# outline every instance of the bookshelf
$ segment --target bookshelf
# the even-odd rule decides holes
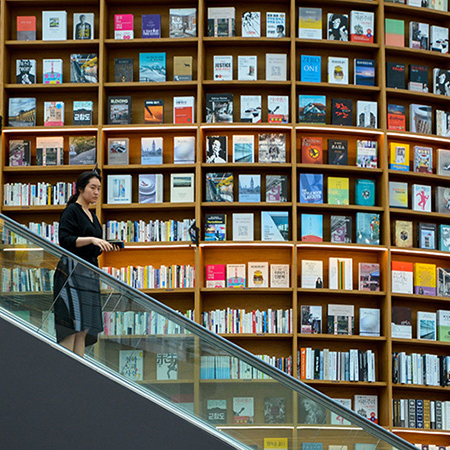
[[[433,174],[389,170],[389,144],[393,142],[432,147],[435,161],[437,148],[450,149],[450,137],[388,130],[387,105],[418,103],[445,110],[449,101],[447,96],[387,87],[384,66],[389,62],[408,64],[412,61],[429,66],[429,82],[434,67],[450,69],[448,54],[408,48],[409,20],[450,27],[450,13],[375,0],[322,0],[323,40],[298,39],[298,7],[317,7],[314,0],[286,0],[245,5],[232,1],[226,6],[235,6],[235,37],[208,37],[207,32],[207,8],[217,4],[200,0],[184,0],[173,7],[197,8],[197,37],[169,38],[170,6],[166,2],[133,0],[125,6],[117,0],[76,0],[65,6],[54,0],[35,1],[0,0],[1,50],[0,108],[3,119],[0,195],[4,196],[4,183],[73,182],[85,166],[68,164],[69,138],[73,136],[93,136],[97,143],[97,160],[104,176],[102,200],[95,207],[102,224],[110,221],[195,220],[201,232],[198,248],[189,241],[126,243],[124,251],[102,255],[100,266],[123,267],[138,264],[195,266],[195,288],[149,289],[143,291],[183,313],[193,309],[196,322],[202,323],[203,313],[223,308],[292,310],[292,332],[272,334],[223,334],[227,338],[256,354],[293,358],[293,375],[298,376],[299,352],[304,346],[346,352],[354,348],[374,351],[376,362],[376,382],[304,380],[334,398],[368,393],[378,395],[379,424],[413,442],[450,445],[450,433],[396,427],[393,423],[392,400],[398,398],[423,398],[450,400],[450,388],[393,384],[391,363],[392,353],[402,351],[447,355],[450,347],[445,343],[391,338],[391,306],[411,306],[414,338],[416,312],[450,309],[448,297],[391,294],[391,261],[429,262],[447,268],[450,253],[433,250],[397,248],[392,233],[394,220],[411,220],[416,230],[418,222],[450,224],[449,215],[435,212],[427,213],[389,207],[389,181],[399,181],[426,185],[450,187],[450,178]],[[206,266],[210,264],[243,264],[260,261],[291,266],[289,288],[206,288]],[[353,9],[375,13],[375,43],[329,41],[326,37],[326,13],[349,14]],[[354,224],[358,212],[380,214],[380,245],[357,244],[354,228],[350,244],[330,243],[330,216],[349,215]],[[355,306],[355,336],[332,336],[325,334],[326,307],[329,303]],[[2,203],[1,211],[21,223],[57,221],[64,206],[7,206]],[[283,211],[289,214],[289,236],[286,242],[261,241],[261,211]],[[98,56],[98,83],[70,83],[70,54],[95,52]],[[229,172],[235,177],[234,202],[206,202],[206,173]],[[8,101],[14,97],[36,97],[36,127],[8,127]],[[166,83],[139,82],[139,52],[166,52]],[[326,125],[298,123],[299,95],[327,95]],[[36,138],[64,136],[64,166],[36,166]],[[353,289],[349,291],[328,289],[328,262],[330,257],[353,258]],[[262,163],[258,162],[258,137],[265,133],[278,133],[286,138],[286,160],[282,163]],[[68,41],[42,41],[41,11],[67,10]],[[233,123],[206,123],[207,94],[233,93]],[[138,176],[155,173],[164,175],[163,203],[138,204]],[[107,204],[107,175],[124,174],[132,174],[132,204]],[[324,175],[324,204],[304,204],[299,199],[299,176],[306,173]],[[171,203],[170,174],[194,173],[195,177],[194,202]],[[131,95],[133,116],[129,125],[108,124],[108,96]],[[237,180],[240,174],[261,174],[261,202],[238,202]],[[300,305],[322,305],[322,333],[315,335],[300,334]],[[236,212],[254,214],[254,242],[232,242],[232,214]],[[349,177],[350,205],[326,204],[327,177]],[[358,266],[359,262],[380,264],[380,292],[358,291]],[[361,307],[381,309],[381,337],[359,336],[359,311]],[[301,241],[301,214],[323,214],[323,242],[309,243]],[[323,261],[323,289],[300,288],[302,260]],[[256,163],[232,163],[232,140],[236,136],[254,136]],[[163,164],[145,165],[140,164],[142,137],[163,137]],[[205,214],[227,214],[226,242],[204,241]],[[173,124],[173,96],[195,96],[195,120],[189,124]],[[94,12],[94,40],[78,41],[72,39],[73,13]],[[338,85],[327,82],[327,57],[349,57],[349,85]],[[20,139],[31,140],[31,167],[9,167],[9,142]],[[353,100],[353,126],[331,125],[331,101],[334,97]],[[384,40],[384,18],[405,19],[405,48],[386,46]],[[378,105],[378,128],[356,127],[356,100],[375,101]],[[377,141],[378,161],[376,170],[356,167],[357,142],[361,140]],[[287,176],[287,202],[274,203],[264,201],[267,175]],[[289,96],[289,123],[268,123],[268,95]],[[240,123],[241,95],[261,95],[261,123]],[[206,163],[207,139],[219,135],[228,137],[228,162],[219,164]],[[195,162],[191,165],[174,163],[174,137],[195,137]],[[321,83],[300,82],[301,55],[321,55]],[[375,86],[355,85],[353,59],[374,59],[376,71]],[[129,165],[108,165],[108,139],[129,138]],[[286,81],[266,81],[266,54],[287,54]],[[63,59],[63,84],[42,85],[42,62],[46,57]],[[302,141],[304,137],[323,138],[323,164],[302,163]],[[346,139],[348,144],[348,166],[328,165],[327,139]],[[65,126],[44,127],[44,101],[65,101]],[[15,60],[36,58],[37,84],[21,85],[16,83]],[[21,15],[34,15],[37,19],[37,41],[16,41],[16,18]],[[354,194],[356,179],[369,179],[375,182],[375,206],[356,206]],[[134,40],[114,40],[114,14],[134,13]],[[241,38],[241,16],[247,10],[261,12],[261,38]],[[266,13],[273,11],[286,13],[286,37],[275,39],[266,37]],[[93,100],[92,126],[74,126],[72,120],[72,105],[75,100]],[[141,14],[161,14],[161,39],[142,39]],[[215,55],[233,56],[233,80],[214,81],[213,61]],[[257,56],[257,80],[238,81],[238,56]],[[175,56],[193,56],[192,81],[173,81]],[[186,375],[186,393],[194,383],[196,412],[215,388],[215,380],[202,380],[198,386]],[[163,124],[147,124],[144,120],[145,100],[164,100]],[[133,58],[133,82],[116,82],[114,59]],[[287,410],[288,422],[297,420],[297,398]],[[226,389],[231,400],[235,383],[230,379]],[[265,380],[259,380],[254,392],[263,392]],[[103,336],[103,340],[114,340],[114,336]],[[117,355],[104,355],[114,361]],[[408,113],[405,130],[409,130]],[[264,420],[255,413],[257,422]]]

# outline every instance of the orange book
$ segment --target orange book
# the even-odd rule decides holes
[[[323,142],[321,137],[302,137],[302,163],[307,164],[323,164]]]
[[[306,348],[301,348],[300,357],[300,379],[306,379]]]

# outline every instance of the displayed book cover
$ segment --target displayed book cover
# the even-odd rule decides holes
[[[348,165],[348,141],[340,139],[328,139],[328,164],[335,165]]]
[[[254,241],[254,217],[253,213],[233,213],[232,217],[232,221],[233,241]]]
[[[286,422],[286,404],[285,397],[264,397],[264,423],[269,423],[277,424]]]
[[[224,135],[222,136],[207,136],[206,141],[206,163],[226,163],[228,160],[228,152],[227,150],[228,136]]]
[[[255,174],[249,175],[239,174],[238,179],[238,194],[239,202],[261,202],[261,174]]]
[[[114,39],[119,40],[129,40],[134,39],[134,18],[133,14],[114,14]]]
[[[341,205],[349,205],[349,178],[337,177],[328,177],[327,182],[327,196],[328,204]]]
[[[156,380],[178,380],[178,361],[179,357],[177,353],[158,353],[156,356]]]
[[[50,166],[59,165],[64,165],[64,137],[36,137],[36,165]]]
[[[141,37],[144,39],[161,38],[161,14],[142,14],[141,21]]]
[[[23,98],[9,97],[8,118],[8,126],[13,127],[31,127],[36,125],[36,98]]]
[[[31,140],[17,140],[9,140],[9,166],[31,166]]]
[[[289,241],[289,212],[285,211],[261,211],[261,241]]]
[[[391,88],[401,89],[405,89],[406,85],[406,68],[405,64],[401,63],[387,62],[386,65],[386,87]]]
[[[56,102],[44,102],[44,126],[64,126],[64,102],[58,101]]]
[[[160,124],[164,122],[164,100],[145,100],[144,105],[144,123]]]
[[[363,206],[375,206],[375,181],[370,179],[356,179],[355,188],[355,204]]]
[[[166,82],[166,52],[160,52],[158,53],[139,53],[139,82]]]
[[[241,36],[249,38],[257,38],[261,37],[261,12],[257,11],[246,11],[242,13],[242,22]]]
[[[227,270],[226,278],[227,288],[246,288],[246,264],[227,264],[226,270]]]
[[[356,394],[354,397],[354,411],[358,414],[367,419],[375,423],[378,423],[378,395],[362,395]]]
[[[206,202],[234,202],[233,187],[233,173],[206,173]]]
[[[450,96],[450,71],[444,69],[434,68],[433,71],[433,93],[437,95],[441,95]]]
[[[108,124],[131,124],[132,116],[131,117],[132,107],[132,101],[131,96],[108,96]]]
[[[308,242],[323,242],[323,215],[319,214],[301,214],[301,241]]]
[[[360,313],[360,325],[359,323],[360,336],[370,336],[379,337],[381,332],[380,317],[380,309],[372,308],[360,308],[359,315]]]
[[[352,243],[352,217],[350,216],[330,215],[330,225],[331,243]]]
[[[169,38],[188,38],[197,36],[197,8],[169,8]]]
[[[448,112],[441,110],[436,109],[435,111],[436,127],[436,134],[439,136],[444,136],[449,137],[450,135],[450,112]]]
[[[412,184],[412,202],[413,210],[416,211],[431,212],[432,195],[431,186],[426,185]]]
[[[429,92],[428,77],[428,68],[429,67],[415,64],[409,64],[409,76],[408,89],[413,91],[420,92]]]
[[[380,214],[376,213],[365,213],[357,212],[356,217],[356,243],[361,244],[380,245]]]
[[[16,25],[17,33],[17,41],[32,41],[36,40],[36,16],[17,16],[17,21]]]
[[[330,423],[333,425],[351,425],[351,422],[343,417],[331,411],[330,412]],[[333,400],[337,402],[343,406],[351,410],[351,399],[343,398],[333,398]],[[308,449],[302,448],[302,450],[306,450]],[[322,449],[318,449],[316,450],[320,450]],[[310,449],[313,450],[315,449]]]
[[[328,83],[333,84],[341,84],[348,85],[349,81],[349,63],[348,58],[344,57],[333,57],[329,56],[328,59]]]
[[[439,227],[439,250],[444,251],[450,251],[450,225],[440,224]]]
[[[306,82],[321,83],[321,56],[305,55],[301,55],[300,70],[300,82]]]
[[[353,101],[350,99],[338,99],[332,98],[331,103],[331,124],[336,125],[353,126]]]
[[[393,293],[398,293],[413,294],[413,262],[408,262],[392,261],[391,268],[392,279],[391,288]]]
[[[257,55],[238,55],[238,80],[246,81],[250,81],[257,80]]]
[[[207,26],[208,36],[215,37],[233,37],[235,34],[235,7],[208,7],[207,12]]]
[[[215,264],[213,265],[206,265],[206,288],[224,288],[226,281],[226,268],[225,264]]]
[[[254,163],[254,135],[233,135],[233,163]]]
[[[284,12],[266,12],[266,38],[282,38],[286,37],[286,18]]]
[[[226,241],[226,214],[205,214],[205,241]]]
[[[375,60],[370,59],[366,59],[354,58],[354,84],[357,85],[371,86],[375,86]]]
[[[359,263],[359,290],[364,291],[380,291],[380,265],[377,263]]]
[[[194,193],[195,177],[193,173],[189,173],[173,174],[173,172],[170,176],[170,199],[171,203],[185,203],[194,202]]]
[[[289,439],[287,438],[276,438],[270,437],[272,438],[264,438],[263,445],[263,450],[271,450],[275,449],[282,450],[288,450],[288,443]]]
[[[328,304],[327,317],[327,333],[335,335],[354,335],[354,305],[350,305]]]
[[[107,160],[109,165],[129,165],[129,138],[108,138],[108,156]]]
[[[42,41],[54,41],[67,40],[67,11],[42,11]]]
[[[392,311],[391,334],[392,338],[408,339],[412,339],[412,319],[411,308],[398,306],[393,306]],[[412,276],[411,278],[411,286],[412,284]]]
[[[323,174],[310,174],[300,173],[300,203],[306,203],[323,204]]]
[[[357,167],[375,169],[378,167],[377,150],[377,141],[363,140],[357,140],[357,159],[356,163]]]
[[[323,141],[322,137],[302,137],[301,145],[302,157],[301,159],[303,164],[323,164]]]
[[[430,25],[430,50],[433,51],[443,53],[448,53],[449,31],[448,27],[443,27],[434,25]]]
[[[413,222],[409,221],[399,220],[395,220],[394,225],[394,245],[398,247],[411,248],[413,247]]]
[[[269,288],[269,266],[267,262],[247,262],[248,270],[248,288]]]
[[[70,59],[70,63],[71,83],[98,83],[98,58],[97,54],[71,54]]]
[[[267,100],[268,110],[268,123],[289,123],[289,96],[269,95]]]
[[[430,106],[415,104],[410,104],[409,110],[410,112],[410,131],[413,132],[423,134],[432,134],[432,107]]]
[[[260,123],[261,121],[262,97],[259,95],[240,95],[240,118],[241,122],[254,123]]]
[[[290,268],[289,264],[270,264],[270,288],[290,288]]]
[[[450,188],[439,186],[435,187],[435,211],[442,214],[450,214]]]
[[[326,423],[327,417],[327,410],[322,406],[315,402],[311,399],[307,397],[299,397],[299,416],[298,423],[303,424],[307,424],[322,425]]]
[[[436,341],[437,333],[436,313],[417,311],[417,339],[420,339]]]
[[[327,16],[327,25],[328,23],[327,32],[327,40],[345,41],[349,41],[349,31],[348,14],[328,13]]]
[[[216,81],[229,81],[233,79],[233,55],[213,55],[213,79]]]
[[[207,419],[209,423],[216,424],[227,424],[227,399],[207,399]]]
[[[266,202],[270,203],[275,202],[288,202],[288,177],[285,175],[266,175]]]
[[[286,163],[286,134],[282,133],[262,133],[258,135],[258,163]]]
[[[378,103],[371,101],[367,101],[357,100],[357,119],[356,124],[358,127],[371,128],[377,128],[378,108]]]
[[[174,124],[182,124],[180,123],[191,124],[195,122],[194,110],[195,97],[191,96],[177,96],[173,98],[173,118]]]
[[[114,80],[116,82],[133,82],[134,78],[133,73],[134,58],[114,58],[115,67]]]
[[[392,170],[409,171],[409,163],[410,159],[409,155],[410,145],[403,143],[390,142],[389,146],[390,150],[390,161],[389,168]]]
[[[123,375],[129,379],[135,381],[142,381],[144,378],[144,351],[135,349],[133,350],[119,350],[119,373]]]
[[[90,40],[94,39],[94,13],[73,13],[73,40]]]
[[[425,295],[429,295],[436,296],[436,264],[418,263],[414,263],[414,276],[413,274],[414,292],[416,294]]]
[[[307,123],[324,124],[326,120],[326,96],[322,95],[305,95],[299,94],[299,123]]]
[[[322,306],[306,305],[301,305],[301,334],[322,334]],[[303,265],[302,267],[302,274],[303,272]],[[303,275],[302,278],[303,281]],[[303,288],[303,282],[302,285]]]
[[[408,183],[404,182],[399,182],[389,181],[389,206],[396,208],[408,208]]]
[[[206,123],[233,123],[233,94],[206,94]]]
[[[437,337],[438,341],[446,342],[450,342],[450,311],[446,310],[437,310]]]
[[[323,261],[311,260],[302,260],[301,267],[301,287],[305,289],[318,289],[324,287],[323,282]],[[316,308],[315,313],[317,317],[318,311]],[[320,319],[321,317],[321,308],[320,310]]]
[[[144,165],[158,164],[163,164],[163,137],[141,137],[141,164]]]
[[[437,149],[437,156],[436,171],[437,175],[439,175],[449,177],[450,175],[450,150],[442,149]]]
[[[16,59],[16,84],[37,84],[36,73],[36,59]]]
[[[63,59],[44,59],[42,68],[43,74],[43,84],[61,84],[63,81]]]
[[[350,12],[350,40],[354,42],[374,43],[374,13],[366,11],[358,11],[354,10]]]
[[[107,204],[128,204],[132,203],[132,196],[131,185],[132,179],[131,175],[125,174],[127,175],[107,175]]]
[[[97,161],[96,157],[97,149],[96,140],[96,136],[69,136],[69,165],[94,165]]]
[[[73,101],[73,125],[76,126],[88,125],[92,125],[93,121],[93,101]]]
[[[299,7],[299,25],[298,38],[305,39],[322,40],[322,8]]]
[[[388,104],[387,123],[388,121],[388,130],[402,131],[406,131],[406,121],[405,106],[401,105],[392,104]]]
[[[193,56],[173,56],[173,81],[191,81],[193,78]]]
[[[405,24],[404,20],[399,19],[385,18],[385,42],[386,46],[403,47],[405,46]]]
[[[266,81],[287,81],[287,54],[282,54],[266,53]]]

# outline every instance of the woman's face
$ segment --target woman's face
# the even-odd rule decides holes
[[[87,185],[84,189],[85,190],[80,191],[80,197],[82,197],[84,201],[88,203],[89,204],[95,204],[99,198],[101,186],[101,183],[99,179],[95,177],[94,177],[89,180],[89,181]]]

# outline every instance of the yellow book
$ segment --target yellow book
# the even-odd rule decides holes
[[[413,277],[414,283],[414,294],[431,295],[436,295],[436,265],[432,264],[414,263],[414,273]]]
[[[390,142],[390,164],[389,168],[393,170],[409,171],[409,167],[410,155],[409,157],[410,145],[408,144]]]
[[[424,398],[423,405],[423,415],[424,425],[424,429],[431,429],[431,407],[429,398],[428,400],[425,400]]]
[[[322,12],[321,8],[301,7],[299,9],[299,38],[304,39],[313,39],[322,40]]]
[[[341,205],[349,205],[349,178],[333,177],[328,177],[327,181],[328,185],[328,204]]]
[[[274,449],[281,450],[288,450],[288,438],[264,438],[264,450]]]

